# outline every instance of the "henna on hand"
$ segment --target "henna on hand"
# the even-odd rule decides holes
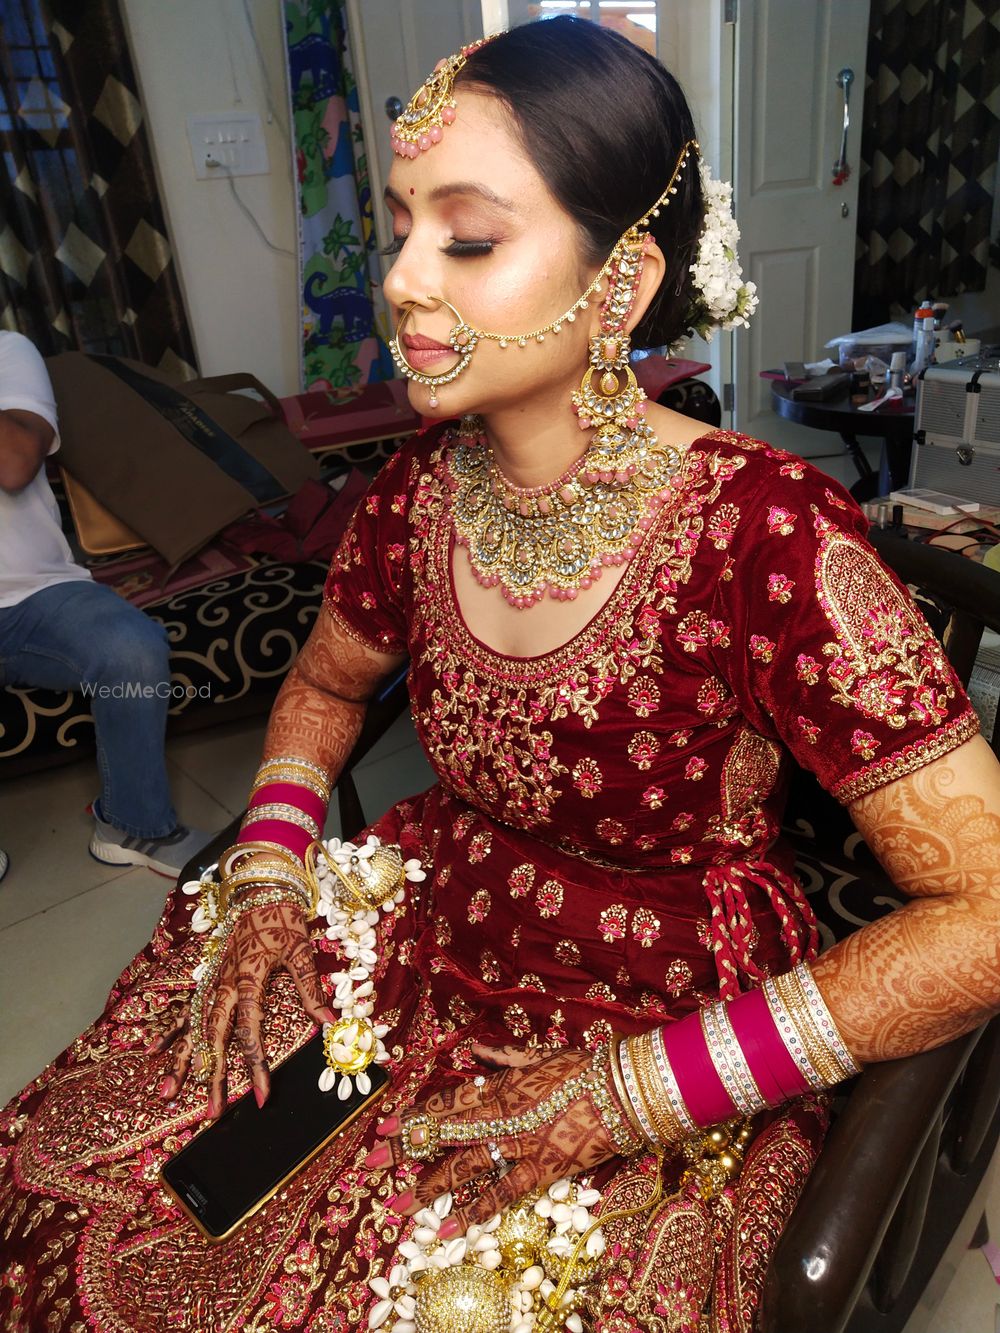
[[[514,1167],[467,1206],[456,1211],[445,1225],[451,1235],[483,1222],[537,1188],[543,1188],[563,1176],[579,1174],[617,1155],[591,1098],[582,1094],[552,1120],[529,1132],[497,1139],[498,1147]],[[522,1116],[549,1097],[561,1085],[589,1069],[593,1059],[588,1051],[526,1052],[520,1048],[479,1048],[484,1063],[508,1066],[479,1088],[470,1081],[435,1093],[413,1108],[411,1115],[428,1114],[439,1120],[475,1123]],[[413,1214],[443,1193],[471,1180],[486,1176],[495,1166],[484,1143],[444,1149],[442,1158],[424,1169],[413,1189],[413,1199],[405,1211]],[[399,1121],[395,1118],[380,1125],[391,1161],[397,1165],[406,1160]]]
[[[262,1034],[265,995],[268,977],[277,967],[285,967],[291,974],[307,1014],[318,1024],[334,1021],[335,1016],[325,1004],[301,906],[288,900],[253,908],[241,916],[228,941],[205,1024],[204,1041],[215,1052],[216,1062],[209,1093],[208,1118],[218,1117],[225,1104],[225,1046],[235,1016],[235,1032],[260,1106],[269,1094],[269,1069]],[[186,1025],[175,1030],[172,1039],[180,1035],[171,1073],[160,1085],[161,1096],[175,1098],[190,1071],[193,1037]]]

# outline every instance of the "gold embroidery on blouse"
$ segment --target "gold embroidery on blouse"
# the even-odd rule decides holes
[[[564,939],[557,942],[554,951],[554,957],[559,964],[565,967],[578,967],[581,959],[580,949],[574,941],[568,939]]]
[[[524,897],[530,890],[533,884],[536,872],[534,866],[529,863],[522,863],[513,869],[510,873],[508,880],[510,895],[515,898]]]
[[[503,1021],[508,1030],[517,1038],[522,1039],[531,1033],[531,1024],[527,1013],[521,1005],[513,1004],[506,1007],[503,1012]]]
[[[423,644],[420,664],[428,664],[439,683],[426,703],[418,703],[421,738],[446,788],[476,806],[486,799],[496,804],[499,818],[521,828],[550,823],[568,771],[553,752],[554,739],[546,724],[573,715],[588,729],[598,721],[603,700],[616,688],[647,672],[651,680],[663,672],[659,618],[675,613],[677,588],[688,581],[704,526],[703,509],[717,500],[722,485],[745,465],[745,460],[698,448],[689,449],[671,484],[671,494],[610,596],[589,624],[563,647],[535,658],[515,659],[496,653],[469,633],[455,600],[451,575],[452,533],[449,518],[451,499],[443,476],[447,441],[433,453],[410,507],[409,520],[414,535],[410,545],[415,611],[424,621],[414,634]],[[649,767],[649,752],[630,749],[630,757],[641,767]],[[655,696],[650,692],[633,695],[643,708]]]
[[[585,757],[578,761],[572,771],[574,785],[578,792],[586,799],[591,799],[601,792],[603,785],[603,776],[599,766],[593,758]]]
[[[837,800],[845,805],[944,756],[979,733],[980,727],[977,714],[970,708],[928,736],[922,737],[894,754],[876,761],[833,787],[831,792]]]
[[[674,959],[667,966],[664,977],[664,986],[669,994],[676,997],[691,987],[693,980],[693,973],[689,964],[681,959]]]
[[[544,918],[556,917],[562,909],[564,891],[562,886],[557,880],[549,879],[544,882],[536,892],[535,902],[540,915]]]
[[[768,832],[762,812],[762,806],[774,789],[779,774],[782,753],[778,745],[745,726],[741,726],[723,763],[720,787],[720,813],[709,820],[705,837],[731,845],[750,847]]]
[[[491,984],[497,984],[501,978],[501,969],[495,954],[490,949],[484,949],[480,955],[480,969],[483,980]]]
[[[943,651],[929,627],[865,545],[817,515],[814,526],[821,537],[816,563],[816,585],[820,603],[837,639],[824,645],[822,651],[830,661],[825,671],[835,702],[898,730],[912,720],[928,728],[939,726],[947,716],[948,701],[955,697],[952,672]]]

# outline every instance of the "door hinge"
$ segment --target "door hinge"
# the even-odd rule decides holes
[[[736,24],[738,17],[738,8],[739,0],[723,0],[723,21],[725,25]]]
[[[733,382],[727,382],[722,387],[722,407],[725,412],[730,412],[734,411],[735,405],[735,391]]]

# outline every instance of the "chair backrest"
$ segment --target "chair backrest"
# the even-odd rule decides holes
[[[1000,633],[1000,573],[968,558],[937,546],[901,538],[889,530],[872,532],[872,541],[881,558],[915,594],[918,603],[943,643],[950,661],[964,684],[969,682],[985,629]],[[995,724],[987,738],[996,753],[1000,754],[998,728]]]
[[[785,1333],[807,1327],[817,1333],[901,1333],[935,1270],[946,1271],[960,1248],[969,1244],[982,1207],[982,1186],[1000,1134],[1000,1018],[982,1030],[934,1051],[868,1068],[852,1087],[772,1262],[760,1325],[763,1333]],[[901,899],[841,808],[806,773],[796,774],[785,825],[827,942],[890,910]],[[952,552],[876,530],[872,541],[886,565],[910,588],[964,683],[969,681],[986,627],[1000,632],[1000,574]],[[996,724],[987,736],[995,752],[1000,738]]]

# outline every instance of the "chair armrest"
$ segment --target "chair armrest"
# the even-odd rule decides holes
[[[841,1333],[861,1293],[911,1171],[982,1031],[978,1030],[944,1046],[909,1058],[872,1065],[861,1074],[834,1125],[775,1252],[763,1290],[760,1333],[786,1333],[793,1329],[812,1329],[819,1333]]]

